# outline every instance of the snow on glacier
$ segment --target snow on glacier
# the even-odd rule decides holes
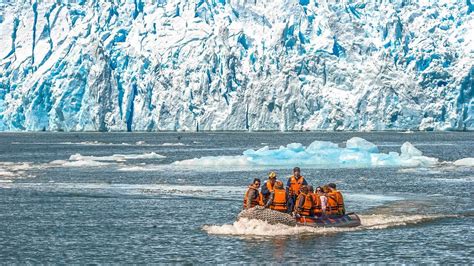
[[[288,167],[301,166],[315,168],[361,168],[380,167],[384,166],[389,167],[416,167],[420,166],[427,167],[436,165],[439,159],[423,156],[422,152],[415,147],[410,142],[405,142],[401,147],[401,153],[394,152],[384,153],[380,153],[376,145],[362,138],[355,137],[350,139],[346,143],[346,147],[339,147],[338,144],[326,141],[315,141],[306,147],[299,143],[292,143],[285,146],[281,146],[277,149],[271,149],[267,146],[257,150],[251,149],[244,151],[242,155],[232,156],[210,156],[173,162],[173,166],[178,166],[196,168],[216,168],[257,167],[261,166],[270,167]]]
[[[320,130],[385,130],[389,129],[458,130],[474,128],[473,76],[474,42],[473,4],[469,1],[342,1],[286,0],[264,1],[231,0],[87,1],[1,1],[0,7],[0,130],[130,130]]]

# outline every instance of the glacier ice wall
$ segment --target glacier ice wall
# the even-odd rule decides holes
[[[406,1],[384,0],[376,1],[254,0],[202,0],[104,1],[6,1],[0,3],[0,130],[100,130],[321,130],[387,130],[392,129],[457,130],[474,129],[473,67],[474,57],[474,5],[470,0],[444,1]]]

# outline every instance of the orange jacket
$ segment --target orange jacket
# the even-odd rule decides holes
[[[291,176],[288,181],[287,184],[289,188],[290,195],[299,195],[301,186],[303,185],[307,185],[307,183],[304,177],[302,176],[301,175],[299,179],[297,179],[293,176]]]
[[[252,185],[248,187],[248,189],[245,194],[243,202],[243,208],[245,209],[254,207],[258,205],[262,206],[263,205],[263,201],[262,196],[258,189]],[[247,202],[248,200],[249,194],[251,191],[255,191],[253,198],[250,199],[250,207]]]
[[[313,199],[311,195],[303,193],[300,193],[298,196],[295,207],[296,214],[297,213],[304,216],[310,216],[313,206]]]
[[[338,213],[338,207],[337,198],[335,194],[336,193],[330,192],[328,193],[327,194],[327,201],[326,214],[331,215],[337,215]]]
[[[328,194],[332,195],[336,200],[337,204],[337,214],[339,215],[343,215],[345,214],[345,210],[343,197],[341,192],[337,190],[334,189],[333,191]]]
[[[274,189],[273,193],[274,193],[273,199],[270,206],[270,209],[278,211],[285,212],[287,211],[287,193],[285,189]]]
[[[314,193],[312,194],[313,200],[313,214],[317,216],[320,216],[322,213],[322,209],[320,196],[316,193]]]
[[[263,197],[263,201],[265,205],[266,204],[270,196],[274,189],[274,185],[271,184],[270,180],[267,180],[262,188],[261,193]]]

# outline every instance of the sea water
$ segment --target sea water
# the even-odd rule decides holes
[[[355,263],[390,262],[474,263],[473,208],[474,169],[468,158],[474,157],[474,134],[461,132],[419,133],[386,132],[382,133],[282,133],[0,133],[0,261],[4,263],[46,263],[50,262],[73,263],[257,263],[266,262],[289,263]],[[225,162],[256,151],[274,151],[293,143],[300,143],[305,150],[315,141],[328,141],[343,150],[353,137],[363,138],[377,146],[376,156],[401,153],[400,148],[407,141],[427,157],[436,159],[435,163],[411,165],[350,165],[309,163],[305,161],[302,173],[312,185],[334,182],[344,194],[347,210],[361,215],[361,227],[348,229],[328,229],[274,225],[252,220],[234,221],[240,210],[246,186],[256,177],[264,179],[270,169],[286,182],[293,165],[281,165],[281,157],[277,163],[242,164]],[[214,160],[211,165],[198,163],[204,158]],[[299,161],[289,157],[295,165]]]

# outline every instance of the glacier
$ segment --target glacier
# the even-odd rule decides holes
[[[474,4],[469,0],[437,1],[381,0],[377,1],[253,0],[140,0],[50,1],[2,0],[0,6],[0,131],[122,131],[279,130],[470,130],[474,129],[473,67],[474,57]]]

